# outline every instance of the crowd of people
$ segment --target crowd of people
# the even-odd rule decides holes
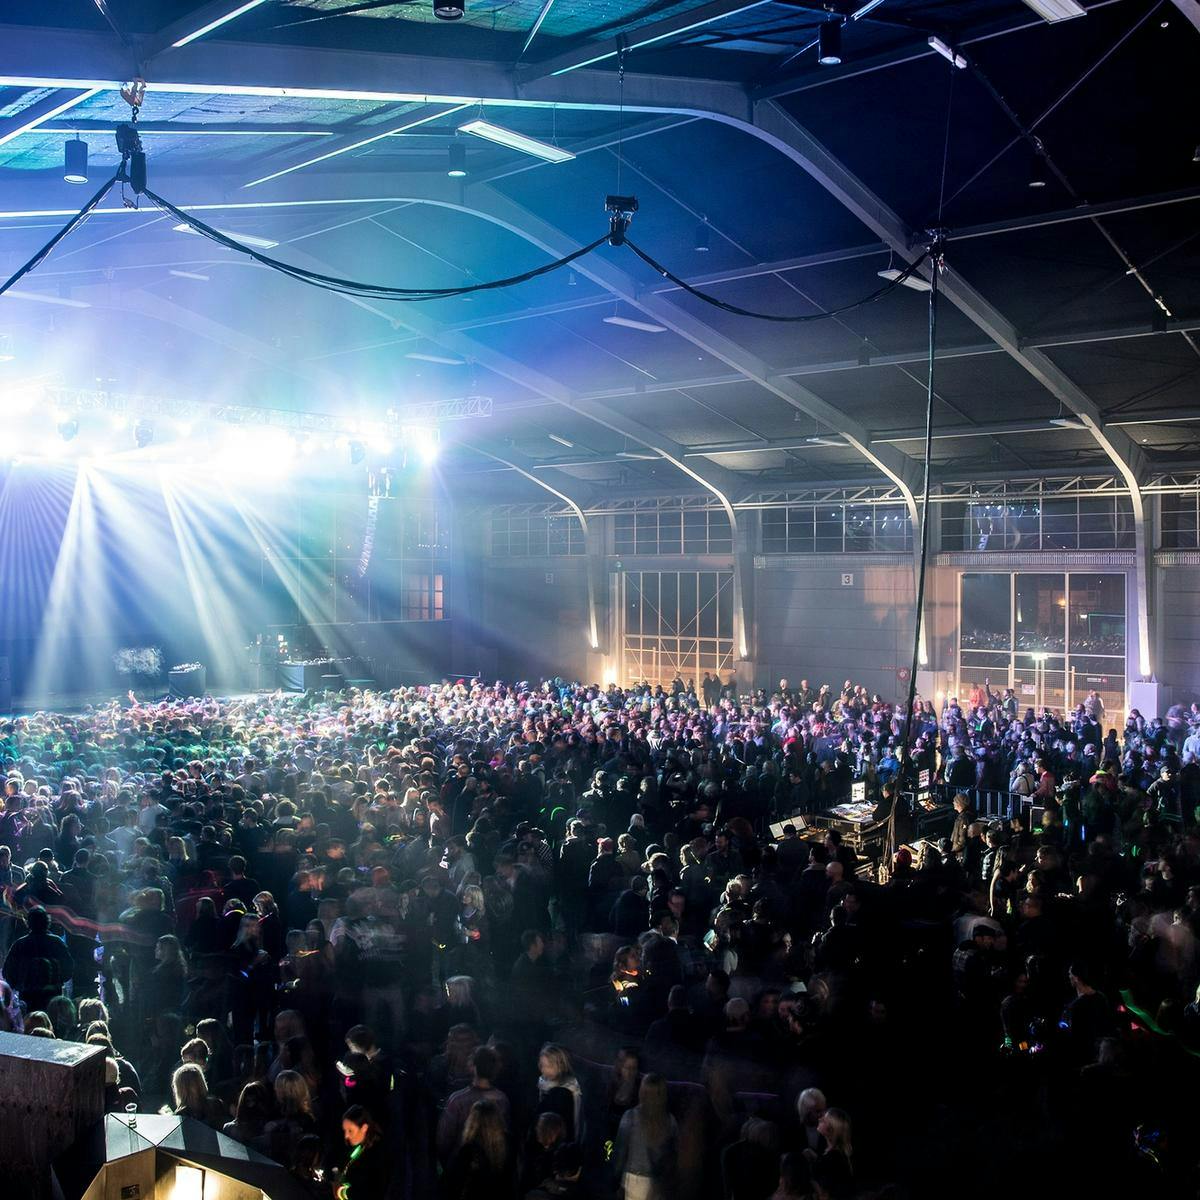
[[[829,1197],[1048,1194],[1065,1176],[1096,1194],[1195,1194],[1200,1158],[1188,1135],[1200,1048],[1200,705],[1109,728],[1097,694],[1069,713],[1022,711],[1011,689],[915,704],[905,777],[906,712],[859,687],[789,685],[748,693],[713,677],[663,687],[461,681],[387,691],[110,704],[70,714],[42,712],[0,723],[1,1028],[103,1048],[109,1109],[170,1110],[215,1128],[280,1162],[314,1198],[440,1197],[444,1200],[796,1200]],[[865,780],[886,844],[874,863],[834,828],[814,836],[808,818],[847,798],[853,779]],[[949,803],[943,829],[917,825],[908,787],[926,770]],[[988,789],[1011,797],[1002,815],[987,817],[978,799]]]

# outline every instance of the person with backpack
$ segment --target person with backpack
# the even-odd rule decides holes
[[[64,940],[50,933],[50,917],[45,909],[39,906],[30,909],[27,915],[29,933],[15,941],[4,960],[3,977],[15,988],[29,1011],[44,1010],[53,997],[62,993],[64,984],[72,977],[73,960]]]

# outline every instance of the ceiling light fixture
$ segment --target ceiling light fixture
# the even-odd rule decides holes
[[[465,178],[468,173],[466,163],[466,146],[457,142],[450,145],[448,157],[449,161],[447,175],[452,178]]]
[[[274,248],[279,245],[278,241],[260,237],[218,229],[217,232],[251,247],[266,249]],[[202,236],[184,221],[172,227],[175,232],[191,234],[197,236]]]
[[[901,280],[902,271],[893,266],[877,271],[879,277],[893,282],[899,280],[902,286],[918,292],[929,292],[932,288],[928,281],[916,274],[909,275]]]
[[[817,435],[804,438],[805,445],[827,447],[841,447],[845,445],[843,441],[839,439]]]
[[[927,45],[958,69],[965,69],[968,65],[968,60],[940,38],[935,36],[930,36],[927,40]]]
[[[464,365],[464,360],[453,357],[421,352],[409,352],[404,356],[409,359],[413,360],[445,365],[459,366]]]
[[[168,268],[168,274],[174,277],[206,282],[210,281],[210,276],[205,274],[180,269]]]
[[[517,132],[483,119],[476,119],[459,126],[458,133],[468,133],[508,148],[522,152],[549,162],[558,163],[572,160],[576,157],[574,153],[564,150],[557,146]]]
[[[433,0],[433,10],[436,17],[442,20],[453,21],[461,19],[465,14],[465,0]]]
[[[259,7],[266,0],[246,0],[246,1],[212,20],[198,29],[184,36],[172,44],[172,48],[180,48],[200,38],[249,11]]]
[[[603,318],[603,322],[608,324],[655,334],[666,332],[666,327],[656,324],[614,314]]]
[[[696,231],[693,249],[697,252],[702,252],[706,253],[710,251],[710,228],[706,220],[705,222],[698,226]]]
[[[548,435],[549,439],[567,448],[574,448],[574,443],[565,438],[555,434],[551,433]]]
[[[1048,22],[1056,22],[1070,19],[1086,15],[1087,10],[1076,0],[1024,0],[1024,4]]]
[[[1049,424],[1062,428],[1077,430],[1082,430],[1087,428],[1086,423],[1076,416],[1060,416],[1050,419]]]
[[[88,144],[77,137],[66,141],[64,149],[64,180],[69,183],[76,184],[86,184],[88,180]]]
[[[615,454],[617,458],[641,461],[656,461],[660,456],[656,454],[637,452],[620,451]]]
[[[822,65],[839,65],[842,61],[842,23],[840,18],[832,18],[822,22],[819,28],[818,41],[818,62]]]

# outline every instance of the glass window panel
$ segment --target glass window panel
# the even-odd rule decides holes
[[[614,551],[619,554],[630,554],[634,552],[633,515],[628,513],[617,513],[614,518]]]
[[[1073,498],[1067,499],[1062,498],[1045,500],[1042,505],[1043,549],[1078,549],[1078,501]]]
[[[1015,578],[1015,650],[1060,653],[1065,650],[1066,600],[1065,576],[1060,574],[1018,574]]]
[[[958,502],[948,502],[940,505],[941,548],[947,551],[963,551],[969,548],[969,528],[967,504]]]
[[[877,506],[874,513],[875,531],[875,550],[882,552],[898,552],[911,548],[911,524],[904,506]]]
[[[707,523],[707,513],[703,510],[684,510],[683,515],[683,549],[686,554],[707,554],[708,546]]]
[[[961,581],[961,596],[960,644],[963,649],[994,650],[1011,650],[1011,575],[997,573],[977,574],[963,574]]]
[[[862,505],[850,505],[845,508],[844,548],[847,552],[851,551],[868,552],[874,548],[874,517],[872,506]]]
[[[679,603],[681,616],[680,631],[683,636],[693,637],[698,634],[698,625],[697,602],[698,597],[697,576],[695,572],[682,572],[679,577]]]
[[[1005,524],[1003,506],[983,503],[973,503],[969,506],[965,532],[966,545],[964,549],[978,551],[1004,548]]]
[[[977,666],[996,672],[1000,672],[1003,678],[1007,678],[1010,661],[1010,652],[996,652],[972,651],[964,649],[961,653],[961,661],[963,665]]]
[[[677,633],[679,627],[678,604],[679,599],[678,576],[673,572],[663,572],[660,578],[660,611],[663,630],[673,634]]]
[[[767,509],[762,512],[762,544],[764,553],[782,553],[787,551],[787,510],[773,509]]]
[[[1060,656],[1047,656],[1041,664],[1041,671],[1031,654],[1014,654],[1014,686],[1021,708],[1042,707],[1063,710],[1067,705],[1065,659]]]
[[[529,552],[529,536],[527,528],[518,529],[514,527],[510,533],[510,552],[512,556],[517,557],[527,556]]]
[[[698,572],[699,634],[704,637],[714,637],[717,633],[716,598],[717,582],[717,572]]]
[[[641,609],[640,573],[631,572],[626,574],[624,583],[625,601],[625,630],[628,635],[641,635]]]
[[[1073,655],[1070,660],[1070,682],[1072,706],[1084,703],[1092,690],[1098,694],[1104,707],[1104,715],[1101,723],[1105,729],[1120,728],[1124,714],[1125,696],[1124,659],[1091,658]]]
[[[708,553],[728,553],[732,551],[732,533],[727,514],[721,511],[709,511],[707,515],[708,519]]]
[[[1113,655],[1123,659],[1126,651],[1126,583],[1124,575],[1071,573],[1070,580],[1069,648],[1072,654]]]
[[[1007,549],[1038,549],[1040,524],[1039,506],[1035,503],[1007,505],[1005,517],[1005,544]]]
[[[720,638],[733,638],[733,613],[734,609],[733,598],[732,575],[722,574],[719,578],[719,582],[717,598],[718,608],[718,622],[717,633]]]
[[[660,575],[656,572],[643,572],[641,576],[643,608],[643,633],[658,635],[662,633],[662,621],[660,605]]]
[[[659,518],[659,541],[658,552],[662,554],[682,554],[682,513],[660,513]]]

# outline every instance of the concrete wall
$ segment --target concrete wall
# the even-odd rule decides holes
[[[1156,657],[1156,674],[1159,681],[1167,685],[1167,702],[1189,703],[1200,698],[1200,553],[1184,551],[1160,553],[1155,571],[1157,579],[1158,653]]]
[[[479,644],[495,654],[495,671],[501,678],[585,677],[587,672],[588,626],[586,583],[586,560],[582,557],[558,557],[554,558],[489,560],[483,570]]]
[[[758,682],[771,685],[784,676],[794,683],[806,677],[814,687],[825,681],[837,688],[847,677],[890,700],[905,694],[908,684],[897,674],[910,666],[913,629],[914,584],[911,558],[907,555],[847,555],[761,556],[754,559],[755,637]]]

